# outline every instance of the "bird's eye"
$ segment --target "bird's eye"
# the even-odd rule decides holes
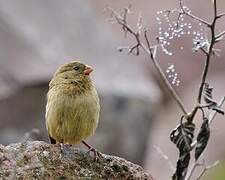
[[[79,70],[79,67],[77,66],[75,67],[74,68],[75,71]]]

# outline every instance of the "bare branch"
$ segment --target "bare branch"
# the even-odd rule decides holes
[[[172,162],[170,161],[168,157],[161,149],[161,148],[155,145],[154,146],[154,147],[158,153],[168,164],[171,171],[172,172],[176,171],[175,170],[175,167],[174,167]]]
[[[217,19],[218,18],[217,13],[217,0],[214,0],[214,7],[213,5],[214,9],[214,19]]]
[[[210,30],[210,37],[206,34],[204,41],[198,41],[202,43],[193,50],[199,51],[198,50],[202,51],[205,56],[205,64],[203,68],[199,87],[197,99],[197,103],[194,107],[192,112],[188,113],[184,106],[182,101],[168,80],[156,58],[157,45],[152,46],[149,40],[148,33],[148,29],[143,29],[142,18],[141,14],[139,15],[137,23],[135,28],[129,25],[127,21],[127,15],[129,12],[129,8],[125,9],[122,15],[110,8],[107,9],[110,10],[112,19],[121,26],[123,31],[124,31],[125,35],[129,34],[135,38],[135,45],[128,47],[123,47],[118,50],[123,51],[121,50],[125,49],[130,53],[137,55],[139,55],[141,49],[148,54],[149,59],[153,62],[153,64],[167,88],[170,93],[182,111],[184,115],[183,116],[189,123],[193,123],[196,114],[199,109],[202,111],[202,115],[203,121],[206,117],[205,110],[204,108],[209,108],[213,105],[209,103],[205,105],[201,103],[203,92],[205,86],[208,73],[212,56],[218,54],[218,49],[214,48],[215,44],[219,42],[224,39],[225,34],[225,30],[216,35],[216,24],[218,19],[224,17],[225,13],[219,14],[218,16],[217,5],[217,0],[213,0],[213,11],[214,9],[213,21],[210,23],[199,17],[191,13],[190,9],[183,5],[183,0],[179,0],[180,9],[168,10],[163,11],[169,16],[172,12],[178,13],[177,28],[179,27],[179,22],[181,17],[186,16],[204,25],[205,28]],[[185,180],[190,180],[196,168],[196,167],[200,166],[204,167],[203,171],[199,175],[198,179],[202,177],[205,172],[210,168],[218,164],[217,162],[210,166],[206,166],[205,163],[199,163],[198,157],[189,170],[186,175],[187,168],[185,171],[184,177],[186,174]],[[218,112],[222,114],[223,111],[219,109],[212,109],[213,111],[208,117],[207,121],[210,125]],[[190,145],[186,139],[184,139],[187,150],[187,154],[195,148],[197,144],[197,139]],[[216,102],[216,108],[220,108],[225,101],[225,97],[223,97],[218,104]],[[168,161],[168,158],[159,148],[155,147],[164,159]],[[181,129],[181,133],[185,138],[183,129]],[[172,163],[169,162],[170,168],[173,169]],[[200,156],[204,155],[202,150]],[[194,135],[191,140],[192,143]],[[189,166],[189,159],[187,164]]]
[[[185,178],[185,180],[190,180],[190,179],[192,176],[196,168],[200,166],[203,166],[203,163],[195,162],[190,169]]]
[[[185,178],[185,180],[190,180],[193,175],[194,172],[196,168],[200,166],[204,167],[204,168],[200,174],[196,179],[197,180],[198,180],[204,175],[206,171],[212,168],[213,168],[219,164],[219,161],[214,162],[212,165],[210,165],[206,166],[204,158],[202,163],[200,163],[197,161],[194,163],[190,169],[190,170],[187,174]]]
[[[213,165],[205,166],[204,168],[200,175],[198,176],[196,180],[200,180],[203,175],[204,175],[206,171],[210,169],[215,167],[216,166],[221,162],[217,161],[212,164]]]
[[[147,29],[145,29],[144,34],[144,35],[147,45],[149,52],[151,50],[151,46],[149,40],[147,33]]]
[[[196,161],[192,166],[187,174],[187,175],[185,179],[186,180],[190,180],[191,177],[193,173],[197,166],[199,166],[199,163]],[[218,112],[214,111],[209,115],[209,124],[211,124],[217,113]],[[225,101],[225,97],[222,97],[218,104],[218,107],[220,107],[220,109]],[[196,139],[192,144],[191,147],[191,149],[194,149],[195,145],[196,147],[197,141]],[[207,169],[208,169],[210,168],[205,168],[204,172],[202,172],[202,175],[200,173],[199,180],[200,178],[200,177],[204,174]],[[218,163],[218,161],[217,161],[213,164]],[[202,154],[201,157],[203,154],[202,152]]]
[[[225,31],[223,31],[217,35],[215,36],[217,37],[215,37],[217,41],[220,40],[222,40],[223,36],[225,36]]]
[[[208,71],[210,62],[210,58],[211,52],[212,50],[209,51],[210,54],[207,54],[207,57],[205,62],[204,69],[202,75],[201,81],[199,89],[198,98],[198,103],[201,104],[201,99],[203,91],[204,86],[206,79],[206,78]]]
[[[217,113],[217,111],[213,111],[209,116],[209,124],[211,124]],[[225,101],[225,97],[222,97],[217,106],[220,108],[221,108]]]
[[[209,113],[209,124],[211,125],[214,119],[217,114],[217,111],[213,111],[210,115]],[[223,97],[222,97],[217,106],[220,108],[222,107],[225,101],[225,96]],[[191,145],[191,149],[192,149],[196,146],[197,142],[197,140],[195,140]],[[199,108],[206,107],[208,106],[198,106],[200,107],[196,107]]]
[[[200,105],[201,102],[201,99],[203,91],[204,85],[205,85],[206,77],[207,76],[210,63],[211,57],[213,53],[213,48],[216,42],[216,37],[215,33],[217,17],[217,0],[215,0],[214,3],[214,18],[212,23],[209,27],[211,31],[211,39],[208,52],[205,62],[204,68],[202,74],[202,76],[200,84],[198,96],[197,101]],[[183,0],[179,0],[181,1]]]
[[[123,19],[125,17],[121,17],[121,15],[111,8],[108,8],[108,9],[111,13],[112,18],[114,18],[117,22],[120,26],[121,25],[123,30],[130,33],[132,35],[133,35],[136,40],[136,45],[131,48],[130,52],[132,52],[135,48],[136,52],[136,55],[139,55],[139,47],[141,47],[144,51],[146,53],[149,55],[151,60],[152,60],[153,64],[166,86],[169,91],[174,99],[177,103],[180,108],[184,114],[185,115],[187,115],[188,114],[181,100],[177,94],[175,90],[167,79],[164,73],[159,64],[156,60],[152,53],[151,49],[155,49],[150,47],[150,44],[147,36],[147,32],[143,34],[145,34],[145,39],[147,38],[146,42],[148,47],[145,46],[140,40],[140,34],[139,32],[134,30],[131,26],[127,24],[127,21]]]
[[[225,16],[225,13],[220,13],[222,14],[217,15],[217,18],[221,18]]]
[[[205,51],[207,50],[202,47],[200,47],[200,49],[203,53],[203,55],[204,53],[207,57],[208,53],[209,52]]]
[[[191,13],[186,11],[184,5],[183,4],[183,0],[179,0],[180,4],[179,2],[180,6],[180,7],[182,11],[181,12],[186,15],[195,20],[204,24],[209,27],[210,27],[210,23],[205,20],[202,19],[196,16]]]
[[[156,69],[160,75],[163,81],[167,87],[169,91],[173,97],[174,99],[177,103],[185,115],[187,115],[188,114],[181,100],[174,89],[171,85],[169,81],[167,79],[164,73],[159,64],[156,60],[155,58],[151,58],[153,57],[151,51],[148,50],[146,46],[145,48],[145,45],[141,44],[140,45],[144,50],[147,54],[149,54],[154,65]]]

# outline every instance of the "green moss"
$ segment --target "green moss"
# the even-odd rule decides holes
[[[111,166],[114,171],[117,172],[121,172],[122,168],[118,165],[116,164],[114,164]]]
[[[120,161],[119,158],[114,158],[110,156],[103,155],[103,157],[98,159],[96,162],[93,157],[88,154],[84,151],[69,147],[61,149],[60,147],[42,143],[40,147],[39,142],[30,144],[29,145],[29,141],[27,144],[20,144],[15,147],[19,150],[15,151],[15,148],[11,150],[14,156],[16,153],[16,164],[18,168],[16,174],[16,179],[44,179],[69,180],[91,180],[114,179],[122,179],[133,178],[129,171],[129,168],[124,161]],[[7,176],[1,172],[6,172],[6,168],[1,170],[1,168],[5,168],[0,166],[0,179]],[[31,169],[25,172],[23,168],[26,165],[31,165]]]
[[[48,157],[43,156],[38,159],[44,164],[49,164],[49,162],[50,162]]]
[[[73,154],[72,155],[71,153],[72,152],[61,155],[57,153],[53,154],[52,154],[47,157],[42,154],[39,155],[39,159],[43,164],[45,171],[45,177],[54,177],[54,179],[78,179],[78,177],[71,177],[71,175],[75,174],[83,179],[101,179],[99,178],[98,178],[97,174],[87,170],[82,172],[81,169],[89,169],[88,167],[93,163],[83,154],[79,155],[73,152]],[[78,162],[80,163],[75,163],[73,162]],[[77,155],[76,157],[74,156]]]
[[[26,156],[23,157],[16,160],[16,165],[20,167],[24,166],[24,165],[28,164],[28,160],[29,161]]]

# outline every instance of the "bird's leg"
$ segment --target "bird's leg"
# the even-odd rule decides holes
[[[49,135],[49,139],[51,144],[56,144],[56,140],[54,139]]]
[[[49,135],[49,139],[51,144],[58,144],[61,150],[63,150],[63,148],[68,148],[72,146],[73,145],[68,144],[70,143],[66,143],[64,144],[62,139],[60,142],[58,142],[53,138]]]
[[[81,142],[89,149],[88,152],[88,153],[93,152],[94,154],[95,161],[96,160],[98,160],[96,159],[100,157],[100,153],[93,147],[86,142],[84,141]]]
[[[65,145],[62,143],[64,141],[58,142],[53,138],[49,135],[49,139],[51,144],[55,144],[58,145],[61,151],[62,153]]]

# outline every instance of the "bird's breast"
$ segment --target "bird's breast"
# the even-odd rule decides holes
[[[96,128],[98,123],[100,107],[99,103],[99,99],[95,88],[90,89],[84,93],[78,94],[80,93],[68,93],[68,91],[62,91],[56,88],[51,88],[48,93],[48,97],[46,109],[46,123],[48,130],[49,134],[58,141],[63,141],[61,142],[67,143],[74,144],[84,139],[93,133]]]

